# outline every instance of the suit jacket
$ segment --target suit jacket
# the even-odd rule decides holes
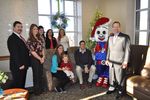
[[[7,44],[10,55],[10,70],[13,71],[19,71],[19,67],[22,67],[20,66],[25,65],[25,69],[27,69],[30,63],[29,55],[29,51],[26,45],[23,40],[19,38],[16,34],[12,33],[12,35],[10,35],[7,41]]]
[[[117,38],[115,43],[113,43],[114,34],[111,34],[108,39],[108,45],[107,56],[107,60],[112,63],[121,65],[124,61],[125,62],[128,63],[129,59],[130,49],[130,40],[129,36],[125,34],[120,32]]]

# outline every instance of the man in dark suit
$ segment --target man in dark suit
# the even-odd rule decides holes
[[[10,55],[10,68],[13,79],[13,87],[16,88],[24,88],[25,84],[26,75],[29,64],[29,51],[26,45],[26,43],[25,39],[21,36],[22,30],[23,26],[22,28],[22,23],[18,21],[15,21],[13,24],[13,32],[9,37],[7,41],[7,44]]]

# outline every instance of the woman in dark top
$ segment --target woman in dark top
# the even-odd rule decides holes
[[[43,44],[44,42],[39,32],[38,31],[38,26],[36,24],[32,24],[30,27],[29,36],[29,40],[28,38],[27,44],[31,54],[31,64],[33,72],[33,76],[34,90],[35,95],[38,95],[42,93],[43,86],[41,86],[42,82],[43,70],[43,65],[45,57],[44,50],[44,46]]]
[[[55,37],[54,36],[53,31],[54,30],[50,29],[46,32],[46,38],[45,42],[46,44],[45,45],[46,49],[55,49],[57,46],[57,41]]]

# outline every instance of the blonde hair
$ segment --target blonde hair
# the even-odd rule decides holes
[[[65,56],[66,57],[68,58],[68,62],[70,62],[70,60],[69,55],[65,54],[62,55],[62,60]]]

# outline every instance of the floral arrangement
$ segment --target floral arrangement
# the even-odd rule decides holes
[[[8,78],[8,77],[4,72],[0,71],[0,84],[3,83],[3,84],[6,83],[6,82]]]
[[[69,19],[66,17],[64,13],[60,13],[58,12],[53,16],[52,17],[52,22],[51,23],[52,27],[59,29],[61,28],[66,29],[66,28],[68,25],[68,23],[67,23]]]

